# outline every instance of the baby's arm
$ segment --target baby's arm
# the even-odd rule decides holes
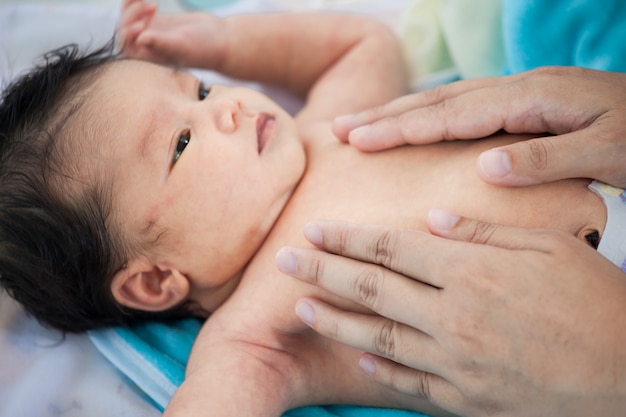
[[[394,35],[386,26],[375,20],[358,15],[340,14],[304,14],[298,13],[238,15],[223,20],[206,13],[156,14],[155,6],[136,0],[126,0],[123,10],[120,31],[127,55],[180,66],[213,69],[232,77],[279,85],[308,98],[307,103],[315,107],[315,118],[325,118],[381,104],[405,92],[406,86],[404,62]]]
[[[315,400],[315,393],[310,384],[310,378],[306,377],[309,364],[306,352],[311,343],[302,342],[294,347],[281,341],[282,336],[270,330],[274,327],[266,323],[266,319],[257,320],[258,314],[252,316],[238,306],[225,314],[223,309],[218,310],[204,325],[196,340],[187,366],[185,380],[174,395],[165,412],[166,417],[192,416],[231,417],[278,417],[287,410],[304,404],[303,395],[309,400]]]
[[[290,393],[283,389],[285,386],[277,369],[271,369],[252,355],[247,355],[243,352],[237,352],[236,348],[227,343],[221,343],[221,346],[216,346],[210,351],[200,353],[204,365],[197,372],[189,371],[184,381],[174,395],[164,413],[164,417],[202,416],[221,417],[240,417],[253,416],[278,417],[287,409]]]

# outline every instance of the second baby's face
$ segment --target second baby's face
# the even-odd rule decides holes
[[[115,222],[120,225],[127,238],[148,242],[147,251],[162,263],[185,274],[197,289],[218,289],[238,276],[262,243],[288,200],[304,171],[306,157],[293,120],[282,108],[262,94],[249,89],[202,85],[196,78],[187,73],[144,62],[128,60],[113,63],[107,68],[89,99],[99,108],[95,117],[106,117],[111,130],[106,133],[107,142],[98,144],[97,164],[104,164],[103,171],[112,175]]]

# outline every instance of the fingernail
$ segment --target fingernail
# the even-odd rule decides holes
[[[376,369],[376,365],[374,361],[371,357],[367,355],[362,355],[359,361],[359,365],[363,371],[370,375],[374,374]]]
[[[349,140],[352,144],[353,141],[358,141],[368,137],[369,135],[370,137],[373,132],[372,126],[366,125],[365,126],[361,126],[351,131],[349,135]]]
[[[306,302],[301,301],[296,303],[295,310],[296,315],[306,324],[312,326],[315,322],[315,312],[313,308],[310,304]]]
[[[510,173],[511,169],[511,165],[510,158],[507,152],[499,150],[490,150],[482,153],[479,157],[478,164],[480,169],[487,177],[496,178],[500,178]]]
[[[439,230],[448,230],[455,226],[458,221],[460,217],[457,215],[442,209],[436,208],[431,208],[428,213],[428,221],[431,226]]]
[[[314,245],[319,246],[322,244],[322,235],[321,228],[316,224],[310,223],[304,226],[304,235],[307,240]]]
[[[297,268],[297,259],[289,249],[285,248],[281,248],[277,253],[275,257],[275,263],[278,269],[282,272],[289,275],[295,275]]]

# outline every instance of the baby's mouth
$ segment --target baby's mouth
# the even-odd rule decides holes
[[[267,143],[272,136],[274,132],[276,123],[274,116],[264,113],[260,113],[257,119],[257,135],[258,153],[260,154]]]

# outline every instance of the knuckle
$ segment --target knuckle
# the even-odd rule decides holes
[[[434,103],[428,107],[428,108],[433,116],[438,116],[446,113],[446,110],[448,106],[448,101],[444,99],[435,103]]]
[[[566,75],[562,67],[546,66],[548,67],[540,67],[529,71],[523,74],[522,75],[518,84],[524,91],[527,95],[534,95],[534,91],[541,90],[550,89],[550,90],[554,89],[556,85],[560,85],[562,77]]]
[[[353,293],[366,305],[375,311],[380,304],[381,296],[381,290],[384,284],[384,274],[381,268],[373,265],[365,265],[357,275],[353,285]]]
[[[560,66],[542,66],[544,67],[539,67],[529,71],[528,75],[529,77],[533,76],[553,78],[555,77],[559,78],[564,75],[571,74],[572,72],[576,72],[576,68],[571,68]]]
[[[490,242],[496,230],[497,226],[493,224],[489,223],[479,222],[472,222],[472,226],[469,233],[469,241],[471,242],[485,244]]]
[[[431,391],[430,387],[431,375],[425,372],[417,372],[414,378],[414,387],[415,395],[423,398],[430,399],[431,397]]]
[[[394,257],[395,247],[397,243],[394,233],[389,230],[383,230],[373,242],[373,243],[368,249],[367,257],[375,263],[380,265],[391,266]]]
[[[449,125],[450,115],[453,114],[453,107],[450,100],[455,100],[453,99],[449,100],[445,99],[428,107],[431,113],[431,116],[435,119],[437,119],[438,125],[440,132],[441,139],[445,140],[456,139]]]
[[[316,285],[322,280],[323,275],[324,271],[323,264],[319,258],[313,257],[309,262],[307,269],[307,277],[310,282]]]
[[[387,113],[387,106],[383,105],[377,105],[370,110],[368,116],[375,119],[379,119],[385,117]]]
[[[373,347],[378,355],[383,356],[389,359],[394,360],[396,357],[396,340],[398,329],[398,324],[391,320],[384,320],[375,334]]]
[[[389,120],[390,125],[397,126],[399,136],[403,143],[412,143],[415,141],[416,133],[413,128],[414,117],[412,112],[406,112],[395,116]]]
[[[444,101],[448,94],[450,88],[448,84],[441,84],[437,86],[428,90],[424,91],[424,96],[427,102],[435,104]]]
[[[431,392],[432,378],[433,378],[432,374],[419,370],[415,370],[408,375],[392,371],[385,375],[379,376],[382,383],[399,392],[405,393],[415,397],[432,400],[433,398]]]
[[[547,145],[548,141],[539,139],[535,139],[527,142],[527,151],[525,154],[525,158],[528,165],[533,169],[538,171],[542,171],[546,169],[549,165],[549,150]]]
[[[347,249],[350,247],[350,243],[352,239],[352,231],[344,229],[339,231],[337,235],[335,244],[334,249],[338,254],[345,254]]]
[[[529,76],[533,75],[536,76],[552,75],[556,75],[559,70],[558,67],[552,66],[544,66],[533,69],[529,72]]]

